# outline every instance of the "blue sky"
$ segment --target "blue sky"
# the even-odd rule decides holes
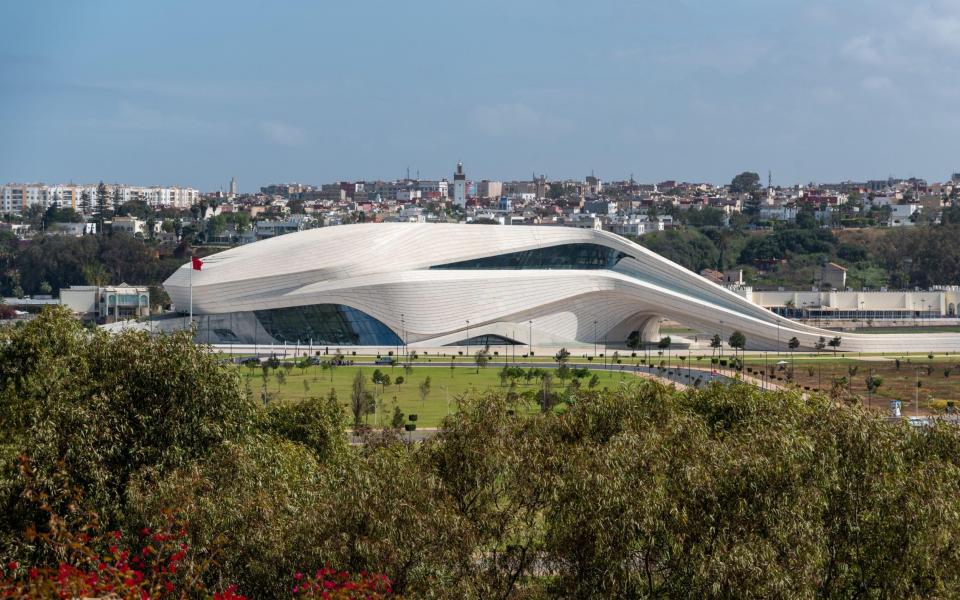
[[[772,171],[775,184],[917,175],[939,181],[960,168],[960,0],[715,0],[658,2],[530,0],[497,1],[205,2],[35,1],[0,4],[0,181],[114,181],[221,188],[235,175],[245,192],[270,182],[400,178],[408,167],[425,178],[451,177],[456,160],[463,159],[470,178],[582,177],[593,170],[602,178],[728,182],[739,170]]]

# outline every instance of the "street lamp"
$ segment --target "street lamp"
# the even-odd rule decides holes
[[[533,353],[532,352],[532,320],[528,320],[529,326],[529,335],[528,352],[528,356],[532,357]]]
[[[919,418],[919,395],[920,381],[919,383],[920,368],[916,368],[915,371],[916,378],[915,389],[915,401],[914,405],[915,411],[915,415]]]
[[[467,339],[466,337],[467,354],[469,354],[470,340],[470,333],[469,324],[470,324],[469,320],[466,320],[466,329]]]
[[[597,321],[596,318],[593,322],[594,328],[594,357],[596,357],[597,351]]]
[[[402,340],[404,347],[404,357],[408,356],[407,355],[407,345],[406,338],[405,321],[405,317],[403,313],[401,313],[402,335],[403,336]]]
[[[779,359],[780,353],[780,323],[781,323],[780,319],[776,319],[777,329],[777,347],[776,345],[777,352],[777,356]]]
[[[721,359],[723,355],[723,326],[724,322],[721,318],[721,320],[719,320],[720,328],[720,339],[719,352]]]

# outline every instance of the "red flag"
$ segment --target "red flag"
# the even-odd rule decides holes
[[[203,264],[204,264],[202,260],[195,256],[193,256],[192,259],[192,269],[195,270],[200,271]]]

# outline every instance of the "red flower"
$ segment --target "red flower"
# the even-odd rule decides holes
[[[242,595],[236,593],[237,585],[233,584],[226,589],[222,592],[214,593],[213,600],[246,600],[246,597]]]
[[[174,586],[172,582],[168,581],[166,581],[164,585],[165,585],[165,588],[168,593],[172,593],[174,590]]]
[[[10,571],[13,571],[17,569],[19,565],[18,564],[18,563],[14,561],[9,561],[11,562],[8,562],[7,566]]]

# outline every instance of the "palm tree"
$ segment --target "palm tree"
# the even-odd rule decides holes
[[[834,356],[836,356],[837,350],[841,344],[842,340],[840,336],[836,336],[829,341],[828,344],[833,350]]]
[[[791,351],[791,369],[795,368],[794,367],[794,356],[796,349],[800,346],[800,342],[797,337],[793,336],[788,342],[788,347]]]
[[[710,346],[712,349],[712,359],[715,357],[717,349],[721,348],[722,344],[722,340],[719,334],[714,334],[711,339]]]
[[[820,336],[818,340],[814,345],[815,349],[819,351],[822,351],[826,346],[826,339],[822,336]]]
[[[744,334],[739,330],[735,330],[731,335],[728,341],[730,346],[734,348],[735,354],[735,361],[737,358],[737,349],[742,351],[745,347],[746,342],[746,338]]]
[[[670,336],[665,336],[659,340],[658,344],[658,348],[667,350],[668,358],[667,364],[668,370],[670,367],[670,348],[672,341]]]
[[[871,374],[865,379],[866,386],[868,390],[868,407],[872,402],[872,394],[880,388],[883,383],[883,379],[879,376]]]

